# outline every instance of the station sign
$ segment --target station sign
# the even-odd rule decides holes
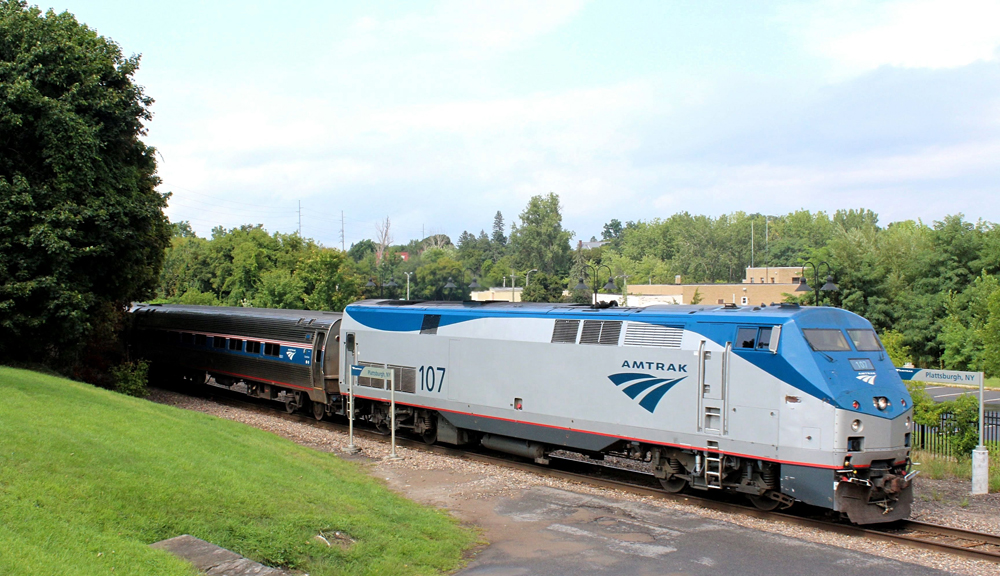
[[[946,370],[912,368],[895,368],[903,381],[910,380],[943,384],[956,384],[978,386],[982,383],[983,373],[977,372]]]
[[[385,368],[359,365],[351,365],[351,372],[352,376],[356,376],[393,381],[393,370],[389,368]]]

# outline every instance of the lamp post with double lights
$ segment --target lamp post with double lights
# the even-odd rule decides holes
[[[822,261],[817,264],[810,261],[803,264],[802,270],[803,272],[798,287],[794,290],[797,292],[805,292],[812,291],[815,293],[814,300],[814,305],[820,306],[820,292],[834,292],[839,291],[837,285],[833,283],[832,270],[828,262]],[[806,266],[811,266],[814,273],[814,285],[817,288],[811,288],[807,283]],[[820,288],[819,283],[819,268],[825,266],[827,272],[826,281]]]
[[[365,284],[365,287],[370,289],[377,287],[379,288],[379,297],[384,298],[384,288],[388,288],[393,289],[399,286],[394,280],[394,277],[390,277],[389,282],[385,282],[385,273],[384,269],[380,269],[378,273],[380,282],[376,284],[373,277]],[[407,300],[409,291],[407,288]],[[409,275],[408,277],[408,285],[409,283]]]
[[[445,299],[450,300],[450,291],[458,286],[453,282],[453,278],[449,277],[447,282],[444,286],[445,294]]]
[[[613,280],[613,273],[609,266],[601,264],[595,265],[583,264],[584,269],[587,271],[593,270],[594,274],[592,275],[593,283],[593,305],[596,306],[598,302],[597,297],[599,291],[598,284],[598,276],[602,267],[608,270],[609,281],[601,288],[610,291],[618,290]],[[591,290],[584,281],[582,276],[574,289],[577,290]]]

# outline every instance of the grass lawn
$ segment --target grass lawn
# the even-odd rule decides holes
[[[0,574],[37,575],[195,575],[191,566],[147,544],[187,533],[269,565],[296,568],[313,576],[339,574],[433,574],[458,568],[465,549],[476,542],[476,535],[443,512],[421,506],[392,493],[353,464],[241,424],[128,397],[69,380],[0,366]],[[340,547],[333,532],[348,534],[356,542]],[[322,532],[334,544],[331,548],[313,537]]]
[[[987,377],[984,381],[984,388],[1000,389],[1000,377]]]
[[[918,450],[914,450],[911,459],[920,465],[914,466],[913,470],[920,470],[921,476],[933,479],[958,479],[971,481],[971,458],[958,459],[935,455],[931,453]],[[989,478],[989,489],[991,493],[1000,492],[1000,449],[990,446],[988,478]]]

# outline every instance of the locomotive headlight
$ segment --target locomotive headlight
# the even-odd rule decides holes
[[[863,426],[862,422],[860,420],[856,419],[851,423],[851,427],[854,432],[858,432],[862,430]]]
[[[889,400],[885,397],[875,397],[873,399],[875,407],[879,410],[882,411],[886,410],[889,405]]]

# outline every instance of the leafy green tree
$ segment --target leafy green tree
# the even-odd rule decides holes
[[[987,302],[988,318],[982,329],[981,339],[984,343],[983,358],[983,368],[989,376],[1000,376],[1000,290],[993,292]]]
[[[366,239],[351,245],[347,252],[348,255],[356,262],[360,262],[364,259],[366,255],[375,253],[376,249],[375,243],[372,240]]]
[[[422,264],[416,271],[416,279],[411,288],[411,298],[429,300],[460,300],[467,299],[469,295],[469,290],[463,276],[463,271],[460,263],[453,259],[445,249],[429,249],[423,255]],[[453,289],[444,289],[449,279],[457,286]]]
[[[220,303],[213,293],[201,292],[194,288],[190,288],[180,296],[170,300],[169,302],[173,303],[189,305],[195,305],[218,306]]]
[[[140,57],[124,58],[118,45],[80,23],[69,13],[41,12],[20,0],[0,0],[0,359],[72,360],[89,337],[118,322],[129,302],[152,295],[171,233],[164,213],[165,197],[157,192],[155,150],[142,142],[152,101],[134,81]]]
[[[909,347],[904,344],[903,335],[901,332],[894,330],[887,330],[881,336],[882,343],[890,359],[896,367],[900,367],[912,363],[912,359]]]
[[[360,297],[362,278],[351,269],[349,259],[345,253],[334,249],[314,249],[299,266],[298,275],[303,282],[304,300],[307,309],[316,310],[342,311],[346,306]]]
[[[495,216],[490,239],[492,256],[494,262],[498,261],[506,252],[508,242],[508,238],[505,234],[504,220],[501,212],[498,210]]]
[[[513,256],[521,269],[536,268],[544,273],[561,275],[567,273],[572,262],[569,241],[574,233],[563,229],[558,196],[552,192],[545,196],[535,196],[530,199],[528,205],[520,215],[521,223],[511,233],[510,244]]]
[[[521,294],[521,300],[525,302],[560,302],[563,297],[563,283],[557,277],[541,272],[531,274],[529,285],[525,287]]]
[[[602,235],[602,240],[611,241],[620,239],[623,233],[624,228],[619,219],[612,219],[603,226]]]
[[[304,285],[297,275],[288,270],[278,268],[262,273],[251,300],[253,306],[260,308],[296,309],[304,309]]]

